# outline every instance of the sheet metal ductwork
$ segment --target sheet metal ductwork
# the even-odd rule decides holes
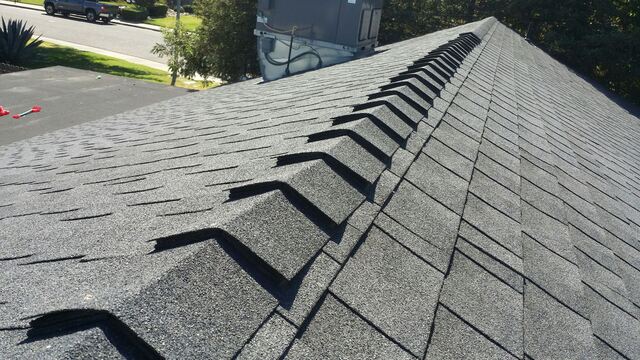
[[[343,62],[370,54],[374,51],[377,41],[382,12],[383,0],[259,0],[255,33],[258,38],[258,53],[263,78],[267,81]]]

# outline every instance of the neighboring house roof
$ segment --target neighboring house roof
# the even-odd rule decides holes
[[[110,116],[186,94],[187,90],[135,79],[58,66],[17,72],[0,75],[0,105],[14,114],[23,112],[38,104],[44,111],[36,115],[25,117],[17,121],[8,116],[0,118],[0,145],[5,145],[61,129]]]
[[[154,357],[181,358],[379,358],[386,359],[533,358],[640,358],[640,146],[640,123],[599,91],[509,29],[492,18],[384,47],[374,56],[267,83],[249,81],[178,98],[0,148],[0,227],[3,233],[0,254],[0,358]]]

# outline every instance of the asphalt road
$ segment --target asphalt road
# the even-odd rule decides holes
[[[151,54],[152,47],[157,43],[162,41],[162,34],[159,32],[116,24],[88,23],[82,18],[64,18],[59,15],[53,16],[47,16],[44,11],[40,12],[32,10],[0,5],[0,16],[5,18],[22,19],[35,27],[36,34],[47,38],[59,40],[119,53],[161,63],[166,63],[167,61]]]

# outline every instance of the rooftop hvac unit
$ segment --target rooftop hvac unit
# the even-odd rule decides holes
[[[346,61],[372,53],[376,46],[382,11],[383,0],[259,0],[255,33],[258,38],[258,52],[263,78],[268,81],[286,76]]]

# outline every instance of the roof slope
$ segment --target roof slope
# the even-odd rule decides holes
[[[188,90],[145,81],[59,66],[9,73],[0,76],[0,105],[14,113],[25,111],[38,104],[44,110],[36,116],[27,116],[17,121],[5,116],[0,122],[0,145],[7,145],[17,141],[120,113],[186,94]]]
[[[62,358],[92,357],[243,358],[497,358],[640,358],[640,146],[640,123],[583,80],[492,18],[386,47],[375,56],[265,84],[252,81],[194,94],[0,148],[0,225],[3,230],[0,251],[0,329],[1,357]]]

